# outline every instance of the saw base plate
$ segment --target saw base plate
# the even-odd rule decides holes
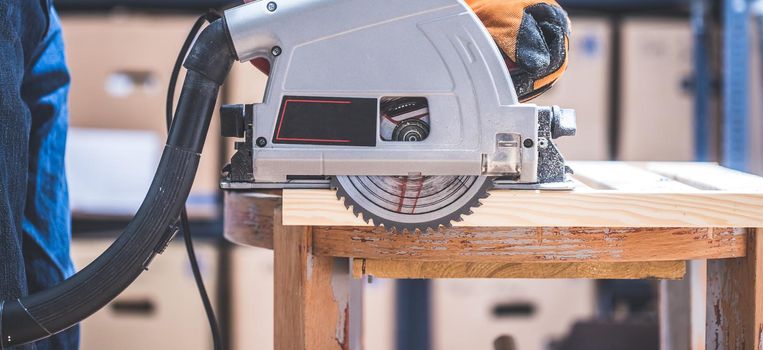
[[[331,179],[294,180],[290,180],[286,182],[268,183],[250,183],[222,181],[220,185],[223,190],[247,190],[270,189],[331,189]],[[570,191],[575,189],[576,185],[574,181],[569,180],[562,182],[525,184],[502,180],[494,180],[493,190],[530,190],[553,191]]]

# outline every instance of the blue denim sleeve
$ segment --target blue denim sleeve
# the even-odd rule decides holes
[[[22,96],[31,113],[31,123],[29,141],[28,179],[23,224],[23,231],[30,244],[36,244],[44,251],[62,278],[66,278],[74,272],[69,249],[71,238],[69,204],[64,162],[66,135],[68,125],[67,98],[70,80],[64,57],[64,48],[59,20],[54,10],[50,7],[48,30],[31,60],[22,87]]]
[[[57,19],[47,0],[0,0],[0,165],[0,268],[0,300],[12,299],[44,289],[59,282],[73,271],[69,255],[70,229],[66,186],[63,162],[66,127],[66,96],[69,80],[64,61],[61,34]],[[19,350],[48,349],[75,350],[78,344],[78,328],[74,327],[49,339],[20,347]]]
[[[70,80],[64,57],[64,49],[60,22],[55,11],[47,0],[42,2],[46,10],[44,34],[29,58],[21,88],[21,96],[30,114],[26,179],[25,203],[22,220],[22,249],[25,266],[28,292],[34,293],[51,287],[73,274],[74,269],[70,256],[71,227],[64,159],[68,121],[67,98]],[[80,339],[78,326],[35,343],[36,350],[76,350]]]

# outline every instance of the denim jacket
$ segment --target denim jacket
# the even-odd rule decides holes
[[[7,300],[44,289],[56,284],[75,272],[70,257],[71,226],[64,164],[64,157],[67,127],[67,96],[70,78],[66,68],[60,24],[49,0],[0,0],[0,300]],[[38,342],[36,349],[77,349],[76,328],[45,342]],[[34,349],[35,345],[24,347]]]

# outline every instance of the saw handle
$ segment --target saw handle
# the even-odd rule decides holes
[[[175,225],[189,193],[197,170],[201,153],[217,98],[219,89],[228,73],[235,57],[224,21],[218,20],[209,25],[198,38],[184,64],[188,70],[170,133],[156,173],[148,193],[138,212],[115,242],[98,258],[79,272],[55,287],[14,300],[8,300],[0,303],[0,349],[32,342],[60,332],[74,325],[100,309],[117,296],[147,268],[155,255],[163,252],[177,230]]]

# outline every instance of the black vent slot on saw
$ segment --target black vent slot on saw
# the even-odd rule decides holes
[[[379,120],[380,126],[380,136],[382,140],[387,141],[414,142],[419,142],[424,140],[428,137],[430,130],[430,119],[428,103],[427,99],[423,97],[383,97],[380,102]]]

